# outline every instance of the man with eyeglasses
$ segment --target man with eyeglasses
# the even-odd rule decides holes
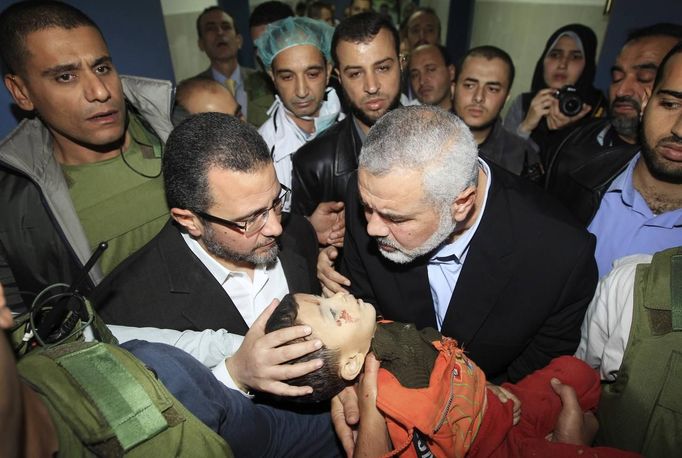
[[[111,273],[94,292],[92,299],[106,324],[188,331],[206,331],[187,343],[193,333],[187,332],[176,341],[168,341],[207,361],[204,355],[209,354],[215,376],[229,387],[247,392],[257,390],[283,395],[300,395],[312,389],[292,387],[281,381],[313,371],[322,365],[319,359],[289,366],[287,360],[314,351],[319,343],[317,338],[282,347],[285,342],[309,336],[310,330],[301,326],[290,332],[263,334],[264,324],[272,310],[271,303],[289,293],[299,292],[316,293],[321,289],[316,277],[317,240],[311,225],[303,217],[282,212],[282,206],[290,191],[277,180],[269,149],[255,129],[231,116],[215,113],[202,113],[183,121],[169,136],[163,161],[163,172],[166,196],[172,219],[155,238]]]

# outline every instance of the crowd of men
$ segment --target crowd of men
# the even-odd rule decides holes
[[[287,383],[324,366],[319,356],[291,363],[323,346],[309,326],[300,325],[265,333],[265,324],[281,298],[290,293],[351,294],[374,306],[382,319],[434,328],[455,340],[496,386],[519,381],[563,355],[575,355],[597,370],[603,382],[598,433],[585,434],[580,445],[603,445],[655,456],[672,456],[682,445],[680,361],[682,312],[682,24],[649,24],[630,33],[611,68],[607,117],[580,122],[549,149],[504,127],[501,115],[516,75],[510,54],[494,46],[477,46],[455,59],[442,44],[440,20],[432,8],[414,8],[397,28],[389,15],[371,11],[371,2],[352,0],[340,22],[325,2],[311,2],[300,17],[284,2],[259,3],[248,20],[258,69],[243,67],[237,59],[243,36],[229,12],[215,5],[196,17],[198,47],[211,61],[208,69],[178,84],[118,74],[100,28],[80,10],[57,1],[17,2],[0,13],[0,39],[5,85],[19,109],[31,113],[0,144],[0,328],[22,333],[25,342],[57,340],[65,325],[37,312],[44,302],[83,315],[71,297],[87,298],[90,315],[84,335],[111,346],[60,344],[43,353],[71,374],[68,378],[23,354],[16,364],[6,338],[0,338],[0,361],[7,375],[0,383],[0,436],[11,455],[72,454],[86,449],[109,456],[179,442],[174,454],[257,456],[334,456],[373,451],[353,433],[369,414],[352,383],[330,402],[310,407],[280,401],[312,393],[313,388]],[[79,390],[63,391],[92,401],[113,432],[95,437],[83,414],[67,418],[45,386],[61,385],[77,379]],[[576,416],[562,416],[556,427],[591,430],[581,409]],[[152,438],[171,437],[182,423],[196,443]],[[146,404],[125,417],[118,405]],[[518,402],[506,389],[495,387],[499,399]],[[89,261],[103,241],[109,245],[94,264]],[[116,394],[101,402],[96,398],[107,390]]]

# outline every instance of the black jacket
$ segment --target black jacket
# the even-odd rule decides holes
[[[141,327],[153,327],[182,330],[225,329],[232,333],[244,335],[249,328],[229,296],[204,265],[193,253],[182,238],[179,228],[170,221],[160,233],[145,246],[122,263],[103,280],[93,293],[92,300],[104,321],[111,324]],[[316,277],[317,243],[313,229],[305,219],[299,216],[285,214],[282,221],[283,231],[278,241],[280,250],[279,257],[291,293],[303,292],[316,294],[320,292],[320,286]]]
[[[476,232],[473,237],[442,325],[442,334],[456,339],[493,382],[515,381],[544,366],[555,356],[574,353],[580,340],[580,328],[586,308],[592,298],[598,279],[594,256],[595,238],[577,224],[557,202],[536,186],[491,165],[492,181],[485,208]],[[395,264],[380,254],[375,240],[367,234],[366,223],[356,190],[350,193],[346,202],[346,230],[344,242],[344,256],[340,269],[351,281],[350,289],[353,294],[375,305],[385,319],[416,324],[418,328],[435,327],[436,321],[428,277],[426,256],[407,264]]]
[[[352,174],[358,168],[358,159],[362,145],[351,115],[343,120],[331,127],[319,136],[301,147],[293,156],[292,187],[292,213],[302,214],[306,216],[311,215],[320,202],[341,201],[345,199],[348,182]]]
[[[559,169],[555,172],[552,191],[557,198],[564,203],[577,219],[586,226],[590,223],[599,208],[600,203],[603,196],[614,179],[624,171],[630,161],[640,149],[640,145],[631,145],[627,144],[603,149],[593,153],[589,159],[579,164],[575,164],[569,170]]]
[[[570,171],[590,160],[596,155],[610,147],[628,145],[617,134],[613,128],[609,119],[604,118],[594,120],[574,130],[554,148],[547,152],[548,161],[545,178],[545,187],[551,192],[556,191],[557,177]]]

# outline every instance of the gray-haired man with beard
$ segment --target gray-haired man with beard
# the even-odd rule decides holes
[[[231,116],[215,113],[205,113],[188,118],[172,132],[163,161],[163,172],[166,197],[171,213],[171,219],[158,235],[106,277],[94,293],[92,298],[106,324],[180,330],[225,330],[232,335],[229,348],[220,349],[228,359],[214,369],[215,375],[229,387],[245,391],[254,389],[281,394],[303,394],[280,381],[317,369],[321,361],[316,360],[299,366],[285,364],[294,354],[303,355],[315,349],[315,339],[283,348],[282,344],[307,335],[306,330],[299,326],[295,335],[263,336],[263,326],[273,308],[271,302],[290,292],[317,293],[320,287],[315,275],[317,243],[312,227],[303,217],[282,213],[282,205],[289,191],[278,182],[267,146],[255,129]],[[197,345],[208,345],[210,350],[209,338]]]
[[[593,294],[597,279],[593,256],[594,238],[572,221],[563,209],[533,185],[480,159],[477,146],[469,129],[460,118],[435,107],[417,106],[397,109],[381,119],[370,132],[363,147],[356,180],[350,182],[346,210],[346,234],[343,260],[339,269],[351,280],[350,290],[354,295],[374,304],[385,318],[438,329],[445,335],[457,339],[493,381],[517,380],[548,363],[552,357],[573,353],[579,342],[579,329],[585,309]]]
[[[516,381],[547,364],[553,357],[573,353],[579,344],[582,319],[597,282],[593,237],[575,223],[561,206],[534,185],[478,158],[478,147],[468,127],[460,118],[439,108],[424,105],[400,108],[385,115],[370,131],[361,152],[357,178],[350,181],[346,205],[346,232],[340,271],[350,279],[349,291],[375,306],[384,318],[438,329],[443,335],[457,339],[493,382]],[[348,431],[341,419],[353,424],[347,391],[331,404],[338,434],[347,445]],[[347,407],[341,415],[340,403]],[[329,289],[339,288],[327,282]]]

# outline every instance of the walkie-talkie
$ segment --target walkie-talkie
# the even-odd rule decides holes
[[[83,267],[75,281],[70,286],[66,292],[58,299],[52,308],[48,311],[40,322],[37,327],[36,332],[44,342],[49,343],[55,342],[71,333],[79,320],[87,321],[87,312],[84,308],[80,298],[79,291],[84,285],[88,277],[89,272],[104,252],[108,247],[108,242],[100,242],[96,249]],[[68,317],[69,312],[73,312]]]

